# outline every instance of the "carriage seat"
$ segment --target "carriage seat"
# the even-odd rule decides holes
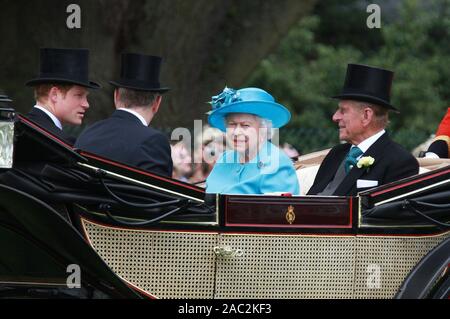
[[[313,183],[321,163],[330,150],[330,149],[323,150],[304,155],[299,157],[295,164],[296,173],[300,186],[300,195],[306,195]],[[439,159],[421,158],[417,158],[420,166],[418,175],[450,165],[450,159]]]

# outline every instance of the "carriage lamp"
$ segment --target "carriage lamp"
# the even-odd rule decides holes
[[[14,137],[15,110],[7,104],[12,101],[5,96],[0,95],[0,169],[8,168],[12,168],[13,164]]]

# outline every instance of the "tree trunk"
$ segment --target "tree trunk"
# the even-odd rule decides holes
[[[167,0],[163,1],[149,0],[79,0],[75,2],[81,7],[81,29],[68,29],[66,25],[66,8],[73,0],[49,0],[17,1],[1,0],[0,33],[2,43],[0,71],[3,76],[0,80],[0,87],[15,100],[16,110],[26,113],[34,103],[32,90],[25,87],[23,83],[37,75],[39,47],[83,47],[90,48],[91,78],[101,83],[105,89],[91,92],[90,107],[86,121],[91,123],[107,116],[113,111],[112,88],[108,82],[118,77],[120,69],[120,53],[125,52],[134,52],[164,56],[164,62],[161,72],[161,83],[172,88],[164,97],[162,106],[152,125],[174,127],[179,126],[192,127],[194,119],[206,119],[205,113],[210,107],[206,102],[226,85],[233,87],[241,87],[260,61],[273,50],[292,25],[312,10],[314,0],[299,1],[293,0],[266,1],[260,0]]]

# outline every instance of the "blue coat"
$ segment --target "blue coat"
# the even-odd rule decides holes
[[[71,145],[75,143],[76,138],[66,133],[55,125],[53,121],[46,113],[41,110],[37,108],[33,107],[31,111],[27,113],[26,117],[34,122],[54,135],[58,138]]]
[[[125,111],[116,110],[110,118],[98,122],[89,127],[81,133],[76,142],[75,147],[101,156],[110,159],[155,173],[161,175],[171,177],[173,163],[172,163],[170,146],[168,138],[160,132],[150,127],[144,126],[136,116]]]
[[[299,185],[295,169],[292,162],[284,152],[268,141],[263,146],[255,158],[248,163],[243,164],[239,163],[239,154],[235,151],[229,151],[224,153],[221,158],[217,161],[206,182],[206,193],[235,194],[261,194],[278,192],[291,193],[297,196],[300,192]]]

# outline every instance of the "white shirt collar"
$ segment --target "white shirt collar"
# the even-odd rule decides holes
[[[385,132],[385,130],[384,129],[379,132],[373,135],[357,145],[361,150],[364,154]]]
[[[43,107],[38,105],[35,105],[34,107],[42,111],[49,116],[57,127],[62,130],[62,125],[58,118],[52,113]]]
[[[118,108],[118,110],[120,110],[128,112],[132,114],[138,118],[142,123],[144,126],[148,126],[148,124],[142,115],[141,115],[135,111],[130,109],[124,108]]]

